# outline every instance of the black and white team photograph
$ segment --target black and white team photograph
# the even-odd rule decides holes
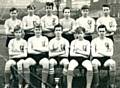
[[[120,88],[120,29],[119,31],[120,25],[120,0],[0,0],[0,88]]]

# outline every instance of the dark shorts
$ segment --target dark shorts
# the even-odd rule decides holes
[[[44,58],[48,58],[48,52],[43,52],[45,53],[37,54],[28,54],[28,57],[33,58],[36,62],[38,66],[40,60]]]
[[[108,38],[112,40],[114,44],[114,39],[113,35],[109,36],[105,36]]]
[[[54,31],[47,32],[43,31],[42,34],[42,35],[47,37],[49,41],[55,37],[54,32]],[[49,36],[48,37],[49,34],[53,34]]]
[[[34,36],[34,32],[24,31],[25,33],[24,38],[27,42],[29,38],[33,36]]]
[[[21,58],[12,58],[12,61],[13,59],[16,63],[22,59],[25,60],[27,58],[25,57]]]
[[[59,57],[55,56],[57,57],[49,57],[55,59],[57,61],[58,65],[60,65],[60,61],[65,58],[69,58],[67,57]]]
[[[80,67],[83,67],[82,64],[85,60],[89,60],[89,58],[79,57],[71,57],[71,61],[73,59],[77,61]]]
[[[90,42],[92,41],[92,36],[90,35],[88,36],[83,37]]]
[[[65,34],[65,33],[61,35],[69,41],[69,42],[70,44],[73,39],[74,41],[74,35],[72,34]]]
[[[110,57],[93,57],[92,61],[93,60],[96,59],[100,61],[102,69],[103,67],[104,69],[104,64],[108,59],[109,61]]]
[[[11,39],[15,38],[13,37],[11,37],[7,36],[6,43],[6,47],[8,47],[8,45]]]

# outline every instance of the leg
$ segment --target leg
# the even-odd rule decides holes
[[[86,68],[87,70],[87,76],[86,74],[87,78],[87,84],[86,88],[91,88],[92,81],[93,77],[93,71],[92,64],[89,60],[85,60],[84,62],[83,60],[82,66]]]
[[[63,74],[66,75],[68,68],[68,66],[69,62],[67,58],[65,58],[60,61],[60,65],[63,65],[64,69],[63,67]]]
[[[102,65],[101,64],[99,60],[95,59],[92,61],[93,69],[93,73],[94,81],[94,85],[95,83],[94,88],[97,88],[99,84],[99,72],[98,67]]]
[[[110,60],[107,60],[104,64],[105,67],[109,67],[110,80],[110,84],[111,88],[115,88],[116,87],[115,83],[116,71],[116,62],[112,59],[108,59]]]
[[[61,83],[64,88],[68,87],[67,86],[67,74],[69,62],[67,58],[65,58],[60,61],[60,65],[64,66],[63,67],[62,71],[63,75],[61,79],[62,79],[62,83]]]
[[[57,61],[56,60],[52,58],[51,60],[50,58],[49,65],[49,80],[50,78],[49,82],[53,87],[54,81],[54,77],[55,71],[54,66],[57,65]]]
[[[24,77],[25,81],[27,84],[26,83],[25,88],[29,88],[28,87],[30,83],[30,67],[31,65],[35,65],[36,63],[32,58],[28,58],[24,61],[23,65],[24,71]]]
[[[42,70],[42,88],[46,88],[45,87],[44,83],[47,83],[48,76],[49,66],[49,60],[46,58],[42,58],[44,59],[40,60],[39,64],[42,65],[43,69]]]
[[[10,86],[9,81],[10,83],[11,70],[11,66],[17,65],[15,64],[17,63],[13,60],[10,60],[6,62],[5,67],[5,88],[8,88]]]
[[[24,60],[22,58],[21,60],[17,62],[18,72],[19,85],[19,88],[22,88],[22,84],[24,76],[23,78],[23,68]]]
[[[68,67],[68,71],[67,74],[68,72],[67,77],[67,88],[72,88],[72,84],[73,74],[74,69],[78,66],[78,62],[75,60],[71,60]]]

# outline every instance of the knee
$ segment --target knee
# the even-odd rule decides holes
[[[55,66],[53,65],[57,65],[58,64],[56,60],[54,59],[50,59],[49,64]]]
[[[68,70],[72,71],[78,66],[78,62],[75,60],[71,60],[69,64]]]
[[[35,65],[36,63],[36,61],[35,60],[31,58],[27,58],[24,62],[24,68],[28,68],[32,65]]]
[[[110,59],[106,61],[104,65],[106,68],[108,66],[109,67],[111,71],[115,71],[116,69],[116,62],[112,59]]]
[[[60,65],[67,66],[68,66],[69,62],[67,58],[65,58],[60,61]]]
[[[21,60],[17,62],[17,64],[18,70],[22,70],[23,69],[24,61],[22,58]]]
[[[13,60],[8,60],[5,65],[5,71],[9,71],[11,66],[17,65],[15,64],[17,63]]]
[[[39,65],[42,65],[43,68],[49,69],[49,60],[47,58],[43,58],[43,59],[39,61]]]
[[[93,70],[98,70],[98,67],[102,65],[101,64],[99,60],[95,59],[92,61]]]
[[[92,64],[91,61],[87,60],[85,60],[82,64],[82,66],[86,68],[88,72],[89,71],[92,72],[93,70]]]

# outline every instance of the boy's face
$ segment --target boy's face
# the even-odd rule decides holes
[[[82,9],[81,11],[82,15],[86,17],[86,15],[87,17],[89,13],[89,9]]]
[[[40,36],[42,33],[42,29],[40,28],[35,28],[34,32],[36,36]]]
[[[46,6],[46,13],[48,14],[52,13],[53,9],[53,7],[51,6]]]
[[[70,9],[65,9],[64,12],[64,17],[70,17]]]
[[[79,39],[83,39],[84,37],[84,33],[81,31],[80,33],[76,33],[76,35],[78,38]]]
[[[100,37],[104,37],[106,33],[106,32],[105,28],[99,28],[98,31],[98,33]]]
[[[105,16],[109,15],[110,13],[110,8],[108,7],[103,7],[103,12]]]
[[[55,29],[55,33],[56,37],[61,37],[62,33],[62,28],[60,27],[56,27]]]
[[[14,32],[15,37],[19,39],[20,38],[22,37],[22,30],[19,30]]]
[[[29,9],[27,9],[28,13],[29,14],[34,14],[34,9],[27,8]]]
[[[16,18],[18,14],[17,10],[13,10],[15,11],[11,11],[10,14],[11,17]]]

